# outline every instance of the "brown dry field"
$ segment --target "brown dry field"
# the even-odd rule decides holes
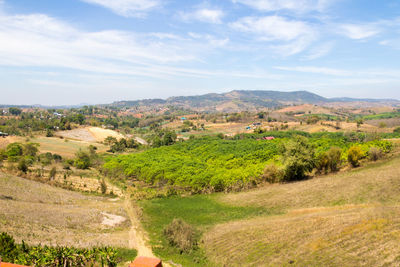
[[[87,142],[103,142],[106,137],[111,136],[116,138],[119,139],[124,137],[123,135],[113,130],[100,128],[98,127],[87,127],[83,128],[79,128],[67,131],[64,131],[56,132],[56,135],[61,137],[70,139],[75,140]]]
[[[85,195],[75,192],[65,190],[18,177],[0,173],[0,232],[7,232],[13,235],[17,241],[23,240],[31,244],[63,245],[85,247],[104,245],[119,247],[128,247],[130,222],[124,209],[122,200],[113,201],[108,198]],[[107,226],[102,223],[107,217],[103,213],[116,215],[124,217],[125,221],[113,227]]]
[[[371,164],[362,168],[300,182],[267,186],[251,191],[219,196],[219,201],[237,206],[263,207],[271,211],[275,215],[221,224],[214,227],[203,236],[203,245],[210,260],[218,266],[383,266],[400,266],[400,213],[400,157],[389,160]]]
[[[74,157],[76,152],[80,149],[87,149],[88,145],[93,145],[97,147],[99,152],[107,152],[108,147],[102,144],[98,143],[89,142],[81,141],[66,139],[62,139],[58,137],[50,137],[38,136],[33,138],[28,138],[29,142],[37,143],[40,145],[39,150],[40,153],[44,153],[49,152],[54,154],[58,154],[64,157],[70,158]],[[10,136],[5,138],[0,138],[0,149],[4,149],[9,143],[18,142],[25,143],[28,139],[25,137]]]

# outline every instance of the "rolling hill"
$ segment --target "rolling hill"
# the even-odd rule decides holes
[[[193,96],[184,96],[172,97],[165,99],[150,99],[130,101],[119,101],[109,105],[115,107],[139,108],[137,109],[150,108],[164,108],[170,106],[197,111],[210,112],[229,112],[252,111],[267,108],[274,108],[288,105],[299,104],[314,104],[323,105],[337,102],[344,103],[350,103],[354,102],[375,105],[388,105],[393,106],[400,105],[400,101],[393,99],[364,99],[342,98],[326,98],[310,92],[306,91],[283,92],[277,91],[247,90],[237,90],[220,94],[215,93]]]

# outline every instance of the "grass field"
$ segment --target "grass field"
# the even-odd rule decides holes
[[[220,201],[234,205],[270,208],[276,208],[285,214],[221,224],[215,227],[204,236],[204,245],[208,258],[220,266],[227,264],[231,266],[283,266],[293,264],[300,266],[398,266],[400,262],[400,212],[400,159],[396,158],[388,162],[374,165],[361,169],[302,182],[282,185],[270,186],[250,192],[220,196]]]
[[[290,266],[398,266],[400,262],[400,190],[400,157],[384,162],[374,163],[365,167],[296,183],[272,185],[247,192],[201,196],[163,198],[141,202],[144,213],[143,223],[149,233],[155,253],[165,259],[171,259],[186,266]],[[187,254],[180,254],[178,250],[170,246],[162,235],[162,230],[174,218],[180,218],[194,226],[201,235],[200,247],[197,251]]]
[[[262,208],[235,207],[215,201],[215,195],[199,195],[184,198],[178,197],[155,199],[141,202],[144,214],[143,221],[144,227],[149,234],[151,240],[151,244],[156,255],[160,256],[164,259],[168,259],[186,266],[204,266],[210,264],[207,260],[202,249],[200,249],[188,254],[181,254],[179,250],[169,245],[163,234],[163,229],[175,218],[179,218],[194,226],[200,234],[206,231],[215,224],[257,216],[269,213],[270,212]]]
[[[91,196],[69,191],[17,177],[0,173],[0,232],[7,232],[15,237],[18,242],[23,240],[30,244],[66,245],[80,247],[86,247],[104,245],[126,248],[128,247],[128,236],[130,222],[124,210],[122,200],[112,201],[108,198]],[[121,223],[112,224],[118,219]]]

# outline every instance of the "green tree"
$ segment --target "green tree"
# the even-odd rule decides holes
[[[23,148],[21,144],[19,143],[12,143],[7,146],[5,154],[6,154],[9,161],[11,161],[15,162],[19,159],[17,158],[23,155]]]
[[[9,113],[16,116],[20,115],[22,112],[23,111],[19,108],[15,107],[10,107],[9,109]]]
[[[305,137],[301,136],[297,136],[292,140],[287,143],[284,147],[283,156],[283,161],[285,168],[285,172],[284,179],[287,181],[292,181],[305,179],[307,172],[312,171],[315,165],[314,156],[314,148]]]
[[[76,153],[76,158],[74,162],[74,166],[79,169],[88,169],[91,165],[91,158],[88,152],[87,152],[80,150]]]

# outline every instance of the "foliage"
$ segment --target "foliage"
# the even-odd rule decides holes
[[[368,155],[370,159],[370,160],[375,161],[379,160],[383,155],[382,150],[380,148],[376,147],[370,147],[369,152],[368,150]]]
[[[346,158],[349,147],[353,144],[359,145],[366,154],[371,146],[380,147],[384,153],[390,152],[392,146],[390,142],[377,140],[359,143],[359,139],[366,139],[366,137],[348,136],[342,133],[326,133],[310,134],[302,132],[285,131],[287,132],[268,132],[260,134],[250,134],[238,135],[230,139],[213,136],[205,136],[172,145],[149,149],[143,152],[107,158],[102,170],[111,177],[122,177],[138,179],[152,185],[166,184],[188,189],[195,192],[234,190],[244,188],[251,184],[257,183],[261,180],[268,180],[267,176],[263,176],[267,164],[273,162],[285,169],[285,181],[304,179],[307,172],[311,171],[321,154],[329,151],[333,146],[341,149],[343,157]],[[328,160],[326,168],[335,171],[340,167],[339,151],[332,150],[327,154]],[[263,137],[274,136],[275,140],[263,140]]]
[[[328,173],[329,171],[334,172],[338,171],[340,169],[340,165],[341,161],[342,151],[339,147],[333,147],[328,150],[329,151],[323,152],[317,157],[316,167],[319,172],[325,171],[323,172]]]
[[[268,163],[265,168],[262,176],[263,180],[264,180],[270,183],[278,183],[282,181],[284,177],[284,170],[273,163]]]
[[[22,111],[20,108],[15,107],[11,107],[10,106],[9,111],[10,114],[18,116],[19,115],[23,112]]]
[[[101,179],[100,182],[101,193],[104,194],[106,194],[107,190],[107,185],[104,179]]]
[[[39,246],[29,246],[22,241],[22,244],[16,244],[12,236],[11,236],[6,233],[0,233],[0,254],[4,262],[34,266],[64,267],[87,266],[106,266],[113,267],[117,266],[117,261],[118,255],[117,250],[109,247],[96,247],[89,249],[83,249],[71,247],[64,247],[60,246],[54,247],[37,245]]]
[[[284,144],[283,150],[284,178],[285,181],[290,181],[301,180],[306,178],[307,173],[312,171],[315,165],[314,158],[314,149],[313,145],[309,142],[307,138],[299,136],[292,140]]]
[[[170,224],[165,227],[163,232],[167,240],[169,241],[170,245],[178,247],[182,252],[188,252],[197,247],[197,238],[195,229],[192,226],[180,219],[174,219]]]
[[[28,169],[28,166],[25,159],[23,158],[22,157],[19,161],[17,166],[18,170],[19,170],[24,173],[27,173]]]
[[[360,165],[360,161],[363,157],[363,153],[360,147],[361,146],[353,146],[349,149],[348,154],[348,161],[353,167],[357,167]]]
[[[74,162],[74,166],[79,169],[88,169],[91,165],[91,158],[89,153],[81,150],[79,150],[76,154],[76,158]]]

